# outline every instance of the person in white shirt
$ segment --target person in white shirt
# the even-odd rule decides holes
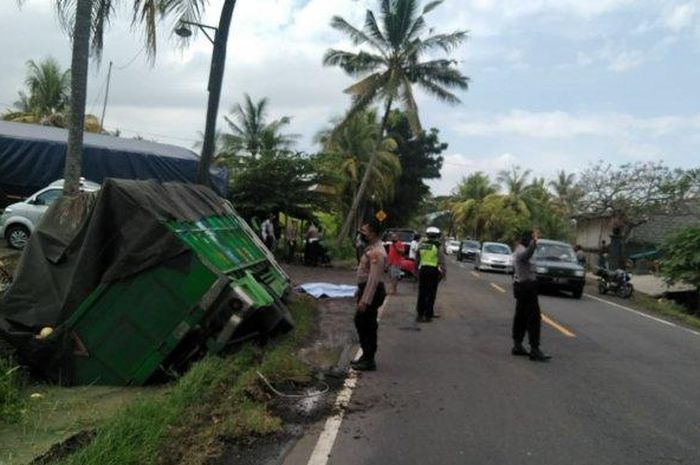
[[[270,213],[267,219],[262,223],[261,228],[261,234],[263,241],[270,251],[274,251],[276,239],[275,232],[273,221],[275,218],[275,213]]]

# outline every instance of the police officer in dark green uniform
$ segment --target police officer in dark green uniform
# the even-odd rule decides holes
[[[439,281],[446,277],[445,258],[445,252],[444,247],[440,240],[440,230],[436,227],[429,227],[426,231],[427,238],[418,245],[417,264],[419,268],[419,284],[417,304],[417,322],[430,322],[434,315],[434,307]]]

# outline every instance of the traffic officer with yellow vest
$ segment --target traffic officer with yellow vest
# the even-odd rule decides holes
[[[427,238],[418,245],[417,264],[419,268],[419,284],[417,304],[417,322],[430,322],[434,315],[434,305],[437,293],[438,284],[441,279],[446,277],[446,256],[444,247],[440,240],[440,230],[436,227],[429,227],[426,231]]]

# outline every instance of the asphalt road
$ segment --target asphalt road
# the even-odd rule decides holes
[[[566,296],[542,296],[539,303],[553,324],[543,324],[542,349],[554,356],[550,363],[539,363],[510,355],[510,326],[514,306],[509,276],[473,272],[471,265],[451,263],[447,281],[439,289],[437,310],[442,317],[414,330],[415,286],[401,282],[399,295],[388,300],[381,323],[377,372],[361,374],[328,461],[329,465],[388,464],[558,465],[601,464],[700,464],[700,336],[677,326],[673,327],[585,296],[580,301]]]

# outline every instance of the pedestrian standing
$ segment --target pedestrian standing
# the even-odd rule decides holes
[[[527,356],[534,361],[548,361],[551,357],[540,350],[541,314],[539,305],[535,263],[531,260],[536,249],[539,236],[539,231],[523,233],[514,252],[514,294],[516,301],[515,315],[513,321],[512,333],[513,343],[512,354],[518,356]],[[526,332],[530,346],[529,352],[523,347],[523,342]]]
[[[586,260],[585,253],[581,245],[576,245],[574,251],[575,249],[577,263],[582,266],[585,267],[586,263]]]
[[[261,228],[261,234],[263,241],[267,247],[270,251],[274,251],[275,247],[276,240],[275,229],[273,222],[275,218],[275,213],[270,213],[266,220],[262,223]]]
[[[416,261],[417,259],[418,248],[421,237],[421,235],[419,234],[414,234],[413,239],[410,243],[409,247],[409,251],[408,258],[413,261]]]
[[[390,285],[389,295],[395,295],[397,292],[398,281],[401,276],[401,264],[404,254],[405,246],[402,241],[400,241],[396,233],[392,233],[390,238],[391,242],[389,246],[388,255],[388,266]]]
[[[299,231],[298,230],[298,223],[294,220],[287,218],[287,225],[285,234],[287,245],[287,260],[289,263],[293,263],[295,259],[296,248]]]
[[[440,230],[436,227],[429,227],[426,231],[427,239],[421,242],[418,247],[417,260],[419,280],[419,285],[417,303],[416,307],[417,311],[417,316],[416,321],[421,322],[430,322],[434,315],[434,305],[437,293],[438,285],[441,279],[446,278],[446,255],[444,246],[440,241]]]
[[[598,269],[608,269],[608,255],[609,249],[607,244],[605,240],[601,240],[601,245],[599,250],[598,263]]]
[[[357,271],[358,290],[357,295],[357,306],[354,321],[362,350],[362,356],[351,364],[354,369],[362,371],[372,371],[376,369],[375,355],[377,350],[378,311],[384,301],[386,293],[382,279],[386,261],[386,252],[380,238],[381,234],[381,223],[373,218],[363,225],[360,230],[365,241],[368,245],[362,254]]]

